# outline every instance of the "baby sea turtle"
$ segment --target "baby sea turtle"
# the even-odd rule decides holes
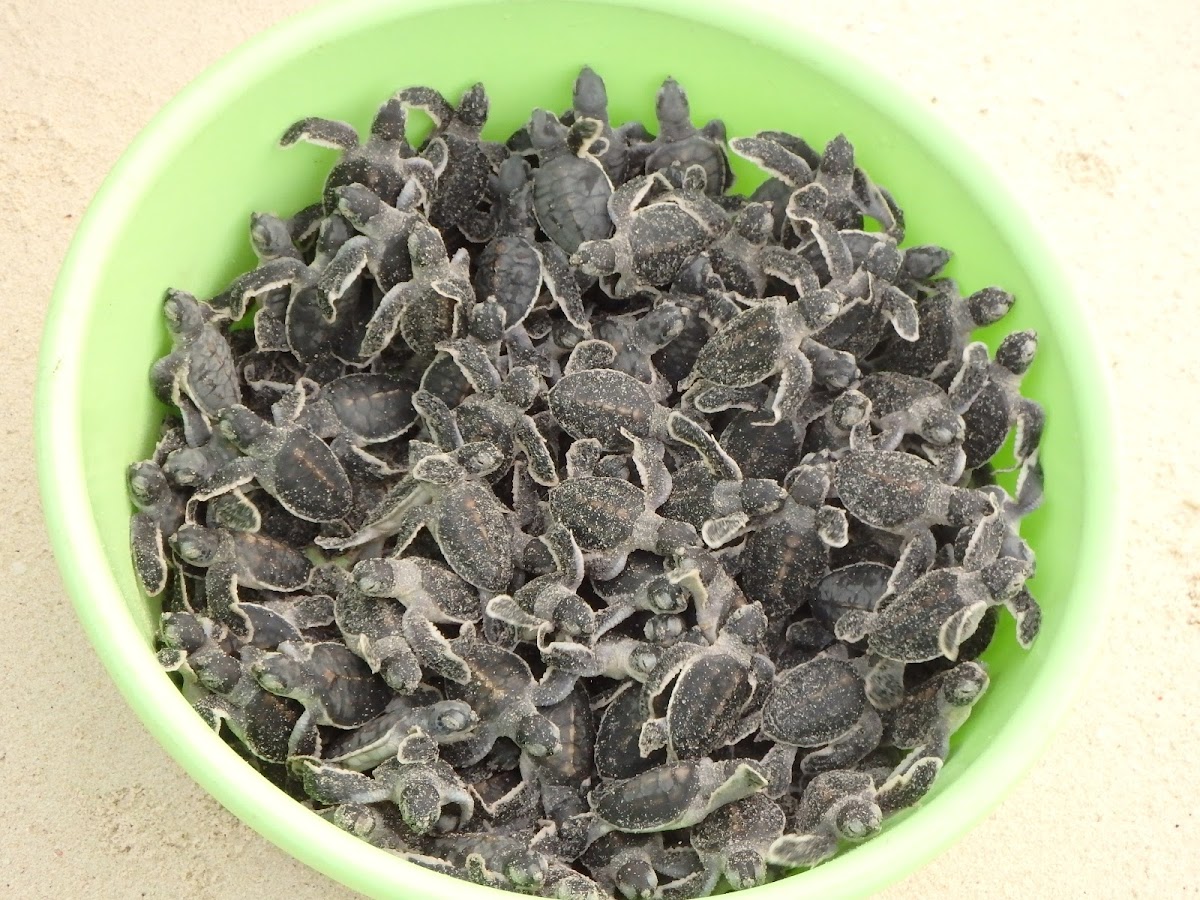
[[[592,119],[601,123],[600,136],[607,145],[595,154],[614,185],[618,185],[626,181],[631,144],[641,144],[652,139],[641,122],[626,123],[617,128],[612,127],[609,116],[607,91],[603,80],[591,67],[583,66],[575,82],[572,97],[571,122],[583,119]]]
[[[177,401],[180,394],[185,395],[204,416],[211,417],[229,406],[239,403],[241,398],[236,369],[229,343],[213,323],[215,315],[193,296],[182,291],[167,290],[163,305],[164,315],[173,344],[172,352],[154,363],[151,370],[151,381],[155,394],[161,402],[180,405]]]
[[[610,238],[585,241],[572,253],[571,262],[587,275],[603,276],[618,275],[613,296],[620,298],[632,296],[642,290],[668,285],[686,264],[707,247],[728,225],[728,218],[723,209],[699,190],[673,191],[670,183],[663,175],[646,175],[631,179],[614,191],[608,201],[608,212],[616,233]]]
[[[527,471],[538,484],[551,487],[559,482],[555,460],[537,423],[528,413],[538,398],[544,386],[541,378],[532,366],[513,366],[503,378],[478,343],[468,340],[459,340],[438,345],[438,349],[451,355],[475,390],[455,408],[454,416],[464,441],[491,441],[508,457],[519,447],[527,460]]]
[[[919,336],[919,316],[914,299],[892,283],[901,270],[902,254],[893,242],[876,233],[857,233],[870,247],[856,272],[848,279],[845,291],[847,299],[838,318],[818,334],[822,343],[851,353],[858,358],[867,358],[881,342],[889,325],[902,341],[915,341]],[[843,239],[849,238],[852,233],[843,232]]]
[[[1039,403],[1020,394],[1020,383],[1036,356],[1037,337],[1034,331],[1021,331],[1008,335],[997,348],[993,362],[989,361],[986,345],[975,343],[965,348],[963,366],[951,389],[951,399],[960,405],[966,430],[963,446],[966,468],[976,469],[992,458],[1000,449],[1015,425],[1014,461],[1018,467],[1035,452],[1040,442],[1046,414]]]
[[[821,467],[804,465],[792,471],[786,481],[788,493],[780,510],[758,525],[747,540],[742,560],[742,588],[750,599],[761,603],[774,629],[778,629],[805,603],[810,600],[816,583],[828,570],[830,548],[845,546],[848,541],[847,521],[844,510],[825,504],[829,489],[829,476]]]
[[[403,858],[414,863],[479,884],[499,889],[529,894],[540,893],[549,873],[550,864],[546,856],[530,848],[527,841],[506,835],[480,832],[442,835],[429,841],[424,853],[409,851],[402,854]]]
[[[803,434],[797,435],[797,429],[792,422],[784,420],[772,423],[772,414],[756,411],[740,411],[731,418],[720,433],[719,444],[737,464],[746,478],[763,478],[782,483],[786,476],[800,461]]]
[[[799,294],[818,290],[820,283],[810,263],[800,254],[772,243],[773,218],[771,208],[767,203],[748,203],[732,217],[729,229],[705,251],[714,271],[728,289],[746,297],[764,297],[772,278],[793,286]]]
[[[889,371],[925,378],[938,378],[953,371],[960,363],[964,349],[973,330],[995,323],[1006,315],[1014,303],[1013,295],[997,287],[986,287],[964,298],[960,296],[953,281],[943,280],[936,283],[936,288],[918,303],[919,337],[914,341],[899,341],[889,345],[878,361],[879,365]]]
[[[669,580],[677,588],[685,591],[691,599],[695,614],[696,627],[704,640],[711,644],[716,642],[720,631],[732,613],[751,604],[730,568],[709,549],[697,546],[676,549],[666,561]]]
[[[963,418],[958,415],[945,391],[931,381],[890,372],[883,372],[867,376],[857,386],[857,390],[871,401],[873,418],[881,433],[875,441],[876,449],[895,450],[905,435],[913,433],[929,444],[940,447],[962,442],[967,434]],[[956,482],[957,476],[946,480]]]
[[[643,551],[636,551],[628,556],[624,568],[614,578],[605,580],[593,579],[591,585],[596,594],[611,608],[627,608],[631,613],[641,611],[659,615],[681,613],[688,608],[688,593],[671,578],[661,559],[654,554]]]
[[[137,510],[130,519],[130,545],[132,550],[135,572],[147,596],[157,596],[165,590],[169,574],[164,542],[184,523],[185,498],[171,486],[160,465],[150,459],[130,465],[127,471],[127,483],[130,496]]]
[[[548,395],[549,408],[563,429],[574,438],[593,438],[601,443],[602,449],[627,451],[630,445],[626,433],[642,438],[664,439],[668,436],[667,425],[670,418],[683,414],[663,406],[656,401],[645,384],[627,373],[608,368],[597,367],[569,371],[553,386]],[[582,342],[576,350],[588,345],[601,345],[598,349],[611,346],[599,341]]]
[[[669,877],[676,874],[678,851],[686,848],[664,848],[661,834],[633,835],[620,832],[610,832],[590,845],[582,858],[583,864],[601,886],[613,896],[631,900],[656,900],[662,895],[659,890],[660,874]]]
[[[528,163],[517,155],[502,163],[496,177],[499,212],[497,232],[480,253],[476,261],[474,285],[477,296],[483,298],[494,297],[504,311],[504,330],[516,328],[527,318],[544,284],[569,322],[586,331],[590,326],[584,310],[578,284],[568,266],[567,256],[556,244],[536,241],[537,222],[533,214],[533,184]]]
[[[602,568],[615,574],[623,567],[625,558],[632,550],[639,549],[666,554],[680,547],[691,546],[699,542],[695,529],[687,523],[662,517],[654,511],[670,493],[670,476],[662,462],[662,444],[633,438],[633,455],[643,485],[640,489],[624,479],[611,477],[589,477],[570,480],[551,489],[549,499],[551,514],[572,533],[582,551],[602,555],[605,561]]]
[[[798,348],[802,340],[832,321],[840,307],[837,298],[831,291],[820,290],[791,303],[780,297],[766,299],[727,322],[701,349],[685,387],[699,379],[729,387],[747,387],[757,384],[778,373],[782,376],[771,406],[774,422],[778,421],[788,412],[796,410],[806,397],[812,382],[812,364]]]
[[[401,740],[394,757],[378,765],[370,776],[316,759],[302,757],[293,761],[291,766],[299,772],[306,793],[319,802],[327,804],[354,803],[370,804],[391,801],[397,806],[405,825],[416,835],[455,831],[469,823],[474,813],[474,801],[462,780],[449,765],[439,758],[437,743],[419,728],[414,728]]]
[[[672,303],[664,302],[642,315],[611,316],[595,324],[592,331],[597,339],[607,342],[616,352],[609,366],[633,377],[649,387],[651,396],[661,402],[674,391],[673,385],[666,381],[653,362],[653,356],[666,347],[681,333],[686,323],[684,312]]]
[[[820,748],[801,759],[801,770],[805,776],[852,766],[879,745],[883,729],[879,715],[868,702],[863,678],[851,663],[830,654],[825,654],[776,675],[762,711],[761,737],[776,742],[761,765],[771,779],[770,795],[777,798],[790,790],[794,763],[798,748]]]
[[[639,748],[644,755],[665,745],[669,760],[690,759],[709,755],[720,748],[737,742],[756,728],[757,722],[748,709],[760,676],[770,677],[773,667],[768,658],[757,653],[766,635],[767,622],[760,606],[746,606],[731,614],[711,647],[679,642],[665,651],[646,683],[644,696],[648,712],[652,715],[643,726]]]
[[[467,256],[464,251],[449,258],[442,235],[431,225],[418,221],[408,237],[408,247],[412,268],[412,278],[397,285],[382,298],[367,326],[359,354],[366,359],[375,357],[390,344],[398,330],[408,346],[420,357],[432,357],[439,342],[455,337],[467,309],[476,299],[470,281]]]
[[[448,698],[465,701],[480,716],[480,725],[472,739],[447,747],[447,758],[458,767],[474,764],[485,757],[499,737],[511,738],[529,756],[538,758],[549,757],[561,751],[562,744],[558,727],[535,708],[536,684],[528,665],[519,655],[479,640],[470,631],[451,642],[454,650],[468,665],[472,678],[465,684],[446,682]]]
[[[281,146],[291,146],[299,141],[342,151],[342,156],[327,176],[324,189],[325,212],[332,212],[336,204],[335,189],[353,183],[362,184],[386,203],[393,203],[404,184],[401,161],[413,155],[413,151],[406,138],[406,114],[402,104],[393,98],[381,106],[372,123],[368,140],[361,144],[357,130],[349,123],[317,118],[303,119],[290,126],[279,141]]]
[[[270,425],[239,403],[222,410],[217,420],[217,428],[221,435],[245,455],[226,463],[193,494],[195,500],[207,500],[253,481],[275,498],[290,514],[307,521],[324,522],[336,521],[348,513],[353,500],[353,489],[344,468],[334,452],[310,430],[294,424],[279,426]]]
[[[368,514],[361,529],[347,538],[318,538],[316,543],[328,549],[346,549],[397,534],[397,552],[408,545],[422,528],[428,528],[452,570],[471,585],[491,591],[505,590],[513,572],[511,533],[506,510],[482,478],[501,465],[502,456],[497,447],[486,442],[465,445],[453,452],[428,455],[418,461],[407,477],[397,484]]]
[[[762,790],[768,783],[753,761],[734,759],[719,761],[702,758],[662,765],[627,779],[603,782],[588,794],[589,803],[598,820],[598,832],[618,831],[637,834],[686,828],[702,821],[713,811]]]
[[[935,570],[923,576],[876,612],[850,611],[839,619],[835,629],[840,640],[855,641],[868,636],[868,650],[878,657],[868,674],[868,693],[878,708],[893,708],[903,698],[903,674],[905,665],[944,657],[952,661],[957,658],[959,646],[975,632],[989,606],[1007,605],[1017,622],[1018,632],[1032,611],[1021,602],[1023,585],[1030,574],[1028,564],[1012,558],[1001,558],[977,571],[955,568]]]
[[[591,149],[601,137],[604,125],[596,119],[580,118],[567,130],[549,111],[535,110],[529,124],[530,139],[540,162],[533,176],[533,199],[535,215],[543,232],[567,254],[573,254],[582,242],[606,239],[612,232],[613,224],[609,217],[608,202],[613,192],[613,184],[600,161],[592,154]]]
[[[884,715],[884,740],[888,745],[912,751],[912,759],[933,758],[944,761],[949,753],[949,739],[968,718],[974,705],[988,688],[990,682],[987,672],[979,662],[967,661],[935,675],[905,697],[899,705]]]
[[[416,727],[440,745],[469,739],[479,723],[478,715],[465,702],[440,699],[440,694],[425,687],[405,696],[392,697],[382,714],[359,728],[331,738],[322,750],[322,761],[335,764],[346,770],[362,772],[371,770],[388,759],[396,757],[402,741]]]
[[[392,695],[386,684],[370,670],[366,663],[339,642],[304,643],[283,642],[276,652],[263,653],[251,666],[251,673],[262,688],[274,695],[293,699],[304,705],[304,713],[296,723],[289,746],[294,749],[310,744],[318,726],[322,725],[342,729],[354,729],[364,725],[383,713]]]
[[[784,835],[772,844],[771,853],[776,863],[786,868],[811,867],[836,854],[840,841],[857,843],[871,837],[879,831],[882,823],[882,811],[877,801],[877,793],[871,775],[850,771],[831,771],[815,776],[805,788],[796,813],[795,832]]]
[[[470,676],[465,664],[453,651],[435,623],[456,625],[481,618],[481,607],[474,590],[449,570],[432,561],[421,559],[370,558],[360,561],[354,568],[355,584],[340,591],[335,604],[336,621],[348,647],[365,660],[393,689],[401,693],[412,693],[421,681],[424,668],[448,678],[466,681]]]
[[[886,595],[893,567],[873,562],[858,562],[833,570],[817,583],[816,590],[810,601],[812,612],[819,622],[831,631],[843,614],[855,610],[874,611],[882,598]]]
[[[779,862],[771,848],[785,831],[786,817],[779,805],[760,792],[720,808],[692,829],[690,841],[703,866],[703,873],[694,880],[691,887],[699,891],[692,896],[709,896],[722,876],[733,890],[742,890],[762,884],[767,880],[767,866]]]
[[[420,154],[432,163],[437,179],[437,187],[429,213],[429,223],[438,229],[457,225],[474,234],[479,231],[477,207],[486,195],[489,177],[504,148],[482,141],[480,136],[489,112],[489,100],[483,85],[477,82],[465,91],[454,109],[439,92],[427,87],[412,87],[399,91],[392,99],[406,109],[417,108],[426,113],[435,126]]]
[[[683,466],[674,473],[672,493],[662,508],[663,515],[688,522],[695,527],[709,547],[717,547],[729,542],[742,533],[752,518],[773,512],[783,504],[786,493],[777,482],[767,479],[745,479],[738,465],[724,450],[714,437],[687,417],[677,416],[669,420],[668,429],[674,439],[691,447],[700,455],[700,461]]]
[[[664,172],[674,166],[685,169],[692,165],[699,165],[704,170],[705,191],[713,196],[721,196],[733,183],[734,177],[724,150],[726,130],[722,119],[712,119],[699,129],[692,124],[689,100],[686,91],[672,78],[668,78],[659,89],[656,99],[656,114],[659,125],[659,132],[656,138],[640,150],[645,157],[645,172],[650,173]]]

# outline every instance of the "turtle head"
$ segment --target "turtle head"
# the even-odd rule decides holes
[[[985,587],[995,600],[1004,601],[1018,594],[1031,574],[1031,567],[1028,562],[1010,557],[1001,557],[983,568],[980,572]]]
[[[791,498],[801,506],[816,507],[823,503],[830,490],[830,478],[828,473],[823,467],[803,464],[788,472],[784,480],[784,484]]]
[[[511,196],[526,187],[529,183],[532,170],[530,165],[522,156],[514,155],[507,158],[500,166],[496,176],[496,186],[500,195],[506,197]]]
[[[646,621],[643,631],[646,640],[656,644],[663,645],[673,642],[683,635],[686,628],[683,618],[678,615],[654,615]]]
[[[186,292],[174,289],[168,289],[165,294],[163,308],[168,330],[172,337],[184,337],[198,334],[205,323],[206,318],[199,302],[194,296]]]
[[[728,633],[739,639],[748,646],[756,646],[764,640],[767,632],[768,625],[767,618],[760,603],[756,602],[737,609],[731,614],[725,624],[723,631]]]
[[[335,189],[337,211],[355,228],[360,230],[366,228],[369,221],[381,212],[385,205],[369,188],[357,183],[342,186]],[[323,225],[323,235],[325,230]]]
[[[872,410],[872,404],[869,398],[859,390],[850,389],[841,394],[831,407],[829,413],[831,423],[840,430],[847,431],[861,424],[870,418]]]
[[[473,129],[482,129],[488,117],[490,102],[483,84],[478,81],[468,89],[461,97],[456,114],[457,120]]]
[[[1028,371],[1036,355],[1038,345],[1037,332],[1030,330],[1011,333],[1003,340],[995,352],[995,362],[1007,370],[1018,376],[1023,375]]]
[[[646,599],[653,612],[661,616],[665,614],[681,613],[686,610],[688,603],[688,595],[685,589],[674,582],[666,575],[656,575],[647,582],[645,589]]]
[[[512,854],[503,867],[504,874],[515,888],[522,893],[531,893],[537,890],[546,880],[548,873],[548,862],[545,856],[533,850],[522,848]]]
[[[268,429],[267,423],[248,408],[240,404],[235,404],[219,411],[217,415],[217,429],[219,434],[239,449],[244,450],[263,437]]]
[[[976,326],[981,327],[992,324],[1005,316],[1012,307],[1015,299],[1012,294],[997,287],[988,287],[975,292],[965,299],[969,316]]]
[[[980,491],[967,489],[954,489],[949,499],[946,517],[949,525],[961,527],[976,524],[985,517],[993,514],[998,510],[995,501],[989,494]]]
[[[840,311],[840,304],[836,293],[827,289],[820,289],[801,296],[795,303],[802,323],[805,329],[810,332],[817,332],[834,321]]]
[[[429,778],[409,778],[395,794],[395,801],[404,822],[416,835],[425,835],[434,830],[442,814],[442,798],[436,786]]]
[[[664,519],[659,529],[656,542],[659,555],[668,556],[685,547],[697,547],[700,543],[700,538],[694,526],[686,522],[670,519]]]
[[[212,473],[213,467],[211,460],[201,448],[184,447],[171,452],[163,463],[162,470],[168,479],[177,486],[191,486],[197,484]]]
[[[391,98],[380,107],[372,123],[370,135],[381,140],[391,142],[406,142],[406,112],[403,104],[398,98]]]
[[[130,494],[136,506],[143,508],[155,504],[168,495],[170,489],[164,471],[152,461],[142,461],[131,464],[127,470],[127,479]]]
[[[950,408],[943,404],[929,404],[921,415],[920,428],[921,436],[932,445],[946,446],[963,440],[966,430],[965,421]]]
[[[828,142],[821,159],[820,168],[822,172],[833,176],[852,177],[855,166],[854,147],[844,134],[838,134]]]
[[[752,847],[736,847],[728,854],[725,869],[725,876],[733,890],[740,890],[756,886],[764,883],[766,879],[766,865],[763,856]]]
[[[752,245],[764,245],[772,238],[774,226],[774,217],[770,203],[749,203],[738,212],[733,221],[733,227],[742,238]]]
[[[161,629],[161,639],[163,644],[168,647],[181,650],[188,654],[196,652],[207,643],[208,636],[200,620],[194,615],[187,613],[165,613],[162,618]]]
[[[657,896],[658,882],[657,874],[648,860],[635,857],[621,865],[615,874],[615,884],[620,895],[628,900],[650,900]]]
[[[444,743],[464,739],[470,735],[478,725],[480,720],[478,714],[463,700],[436,701],[430,708],[432,718],[429,724],[431,736]]]
[[[659,664],[659,649],[652,644],[639,642],[630,652],[628,667],[630,675],[637,681],[644,682]]]
[[[250,240],[255,253],[262,260],[268,260],[291,254],[295,250],[291,234],[286,223],[275,215],[255,212],[250,215]]]
[[[743,480],[740,491],[741,506],[744,512],[751,516],[769,513],[779,508],[787,496],[787,492],[773,479],[757,478]]]
[[[190,565],[204,567],[210,566],[218,551],[220,542],[217,532],[197,524],[189,523],[183,525],[169,538],[169,542],[177,556],[184,562]]]
[[[860,842],[871,837],[879,831],[882,819],[881,811],[877,803],[859,796],[851,796],[842,801],[835,809],[833,815],[833,826],[839,837],[852,842]]]
[[[669,77],[663,83],[656,95],[656,114],[660,127],[661,136],[668,140],[679,140],[689,135],[694,129],[691,120],[690,104],[686,92],[674,78]]]
[[[583,66],[574,84],[573,97],[573,108],[577,116],[606,120],[608,103],[607,93],[604,81],[590,66]]]
[[[517,724],[514,735],[515,742],[531,757],[542,758],[555,755],[561,751],[562,745],[558,727],[544,716],[535,712],[531,712],[521,717]]]
[[[365,840],[369,840],[371,835],[383,827],[382,817],[378,811],[364,804],[352,803],[338,805],[334,810],[332,816],[332,822],[339,828]]]
[[[610,239],[586,241],[582,242],[570,258],[571,264],[578,267],[586,274],[594,276],[601,276],[614,274],[618,268],[618,263],[615,246]]]
[[[550,617],[554,625],[561,633],[573,638],[587,637],[593,635],[596,629],[596,621],[595,614],[591,607],[575,593],[569,592],[564,587],[564,592],[555,604]]]
[[[985,692],[989,684],[989,677],[984,667],[975,661],[960,663],[947,676],[941,687],[940,693],[944,702],[953,707],[970,707]]]
[[[262,688],[272,694],[300,699],[309,695],[308,682],[304,668],[299,662],[290,658],[282,653],[267,653],[251,664],[251,674]]]
[[[565,144],[568,130],[551,112],[543,109],[538,109],[533,112],[529,124],[529,133],[531,142],[535,150],[546,151]]]
[[[420,574],[417,566],[412,560],[404,559],[400,560],[375,557],[361,560],[352,569],[351,574],[358,589],[368,596],[407,596],[420,587]]]

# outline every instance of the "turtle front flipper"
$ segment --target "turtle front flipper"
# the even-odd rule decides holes
[[[837,838],[831,834],[789,834],[782,836],[774,841],[768,850],[767,861],[771,864],[790,869],[811,867],[834,855],[837,850]]]
[[[306,757],[298,757],[290,763],[300,777],[306,794],[321,803],[334,804],[351,802],[367,804],[382,802],[389,798],[389,789],[369,776],[358,772],[350,771]]]
[[[423,666],[432,670],[443,677],[462,684],[468,683],[472,676],[471,669],[465,660],[454,651],[452,645],[428,618],[410,610],[403,618],[402,623],[405,638]]]
[[[134,568],[140,582],[147,595],[152,597],[161,594],[167,586],[168,570],[163,535],[160,527],[153,517],[145,513],[135,513],[130,520],[130,544],[133,556]]]
[[[934,756],[924,756],[914,753],[900,764],[888,779],[877,790],[876,801],[884,815],[888,814],[913,806],[923,798],[932,787],[943,764],[941,759]]]

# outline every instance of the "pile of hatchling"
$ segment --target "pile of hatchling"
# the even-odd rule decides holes
[[[420,865],[492,886],[561,900],[687,898],[756,885],[876,834],[885,816],[925,796],[949,751],[949,738],[989,685],[982,654],[1006,606],[1023,647],[1036,638],[1041,612],[1025,586],[1035,564],[1018,522],[1041,502],[1041,408],[1018,390],[1037,348],[1033,332],[1011,333],[992,353],[970,333],[1005,316],[1014,298],[992,286],[964,297],[941,272],[950,254],[938,246],[901,247],[904,217],[891,196],[855,165],[853,146],[839,135],[821,153],[783,131],[727,140],[720,120],[695,127],[683,88],[668,79],[657,93],[657,137],[639,123],[610,123],[603,81],[585,67],[563,116],[540,110],[504,144],[482,138],[489,100],[477,84],[454,106],[429,87],[403,89],[381,107],[364,142],[347,123],[305,118],[281,138],[339,150],[320,201],[287,219],[255,214],[249,237],[261,263],[207,300],[168,290],[164,309],[173,347],[151,370],[154,394],[172,408],[152,459],[131,466],[133,564],[147,595],[163,595],[160,659],[202,718],[280,787],[341,828]],[[750,196],[734,195],[728,150],[770,176]],[[414,148],[406,121],[418,110],[433,130]],[[995,483],[1000,450],[1017,476],[1012,493]]]

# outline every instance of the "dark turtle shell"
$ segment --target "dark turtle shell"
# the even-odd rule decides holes
[[[795,830],[801,833],[810,833],[819,829],[824,818],[834,804],[854,796],[873,799],[876,790],[872,777],[865,772],[838,770],[816,775],[805,789],[796,811]]]
[[[729,322],[704,345],[695,361],[694,372],[714,383],[734,387],[745,387],[760,383],[778,370],[784,341],[779,322],[779,310],[771,304],[764,304],[745,311]]]
[[[282,592],[291,592],[299,590],[307,584],[312,574],[313,565],[302,553],[283,543],[260,533],[238,532],[234,537],[237,558],[240,571],[255,586]]]
[[[451,681],[446,682],[447,698],[465,701],[473,708],[483,722],[489,722],[528,697],[533,685],[533,677],[529,666],[520,656],[496,646],[474,640],[465,646],[455,645],[455,650],[468,664],[472,672],[471,681],[464,685]]]
[[[501,402],[488,400],[477,393],[466,398],[453,412],[464,442],[488,441],[496,445],[504,456],[510,456],[513,452],[513,436],[514,416],[505,414],[506,410]],[[503,474],[507,467],[496,474]]]
[[[892,660],[903,662],[923,662],[943,655],[939,639],[940,631],[949,618],[963,609],[967,602],[960,592],[960,574],[951,570],[941,569],[926,574],[901,595],[885,606],[878,616],[878,621],[868,637],[868,646],[871,651]]]
[[[496,592],[505,591],[514,574],[511,547],[511,530],[502,505],[490,488],[483,484],[467,480],[448,488],[437,504],[428,524],[449,566],[464,580],[477,587]]]
[[[377,442],[390,440],[405,432],[414,423],[416,416],[411,400],[412,391],[387,375],[368,373],[354,373],[330,382],[322,388],[322,395],[328,399],[336,415],[349,432],[367,442]]]
[[[828,657],[819,657],[777,675],[763,708],[762,734],[772,740],[799,747],[818,747],[826,745],[853,727],[867,707],[867,702],[863,680],[846,661]]]
[[[288,698],[277,696],[264,691],[255,691],[238,714],[239,736],[253,755],[268,762],[285,763],[289,755],[289,740],[296,725],[305,710],[301,703]]]
[[[750,697],[751,689],[745,667],[733,657],[722,653],[703,653],[684,667],[672,692],[667,715],[670,744],[679,758],[690,759],[709,755],[732,740],[740,720],[740,715]]]
[[[879,417],[906,410],[919,398],[944,395],[943,391],[933,383],[919,378],[890,372],[882,372],[870,375],[863,379],[856,388],[872,401],[873,414]]]
[[[278,451],[269,462],[274,497],[292,514],[309,521],[330,522],[343,518],[349,513],[353,502],[353,490],[349,479],[341,463],[331,449],[312,432],[300,427],[293,427],[288,430]]]
[[[632,537],[638,519],[645,513],[645,497],[642,491],[627,481],[609,477],[591,477],[566,482],[552,489],[549,496],[550,507],[555,520],[571,531],[580,549],[586,552],[602,552],[618,548]]]
[[[674,474],[671,494],[665,504],[659,509],[659,513],[666,517],[688,522],[699,531],[707,519],[712,518],[714,510],[713,493],[719,481],[701,462],[685,466]]]
[[[816,340],[828,347],[849,352],[859,359],[866,359],[880,342],[886,331],[886,321],[878,308],[871,304],[861,303],[847,308],[831,323],[815,335]]]
[[[1012,411],[1008,396],[1002,387],[990,380],[962,416],[967,431],[962,445],[966,458],[966,469],[975,469],[987,462],[1000,450],[1006,440],[1012,424]]]
[[[562,702],[539,710],[558,728],[562,747],[559,753],[537,760],[537,767],[543,778],[551,784],[578,787],[593,775],[596,731],[587,693],[579,684]]]
[[[743,559],[741,585],[748,599],[762,603],[764,611],[772,622],[782,622],[812,597],[816,583],[828,569],[829,549],[817,534],[813,511],[797,507],[791,500],[785,502],[791,512],[755,530],[747,541]]]
[[[640,757],[639,744],[640,732],[646,717],[640,692],[633,689],[626,689],[609,704],[601,717],[597,728],[595,744],[595,760],[597,772],[604,778],[617,779],[630,778],[665,762],[666,756],[664,749],[656,749],[647,758]]]
[[[402,622],[405,608],[390,598],[380,598],[368,596],[356,587],[350,586],[339,592],[335,601],[335,621],[347,642],[356,644],[362,636],[373,642],[389,637],[402,636]]]
[[[785,419],[775,424],[769,424],[769,415],[748,411],[741,411],[732,418],[721,434],[720,445],[737,463],[745,478],[767,478],[782,483],[786,475],[799,462],[801,446],[796,437],[795,426]]]
[[[623,429],[638,437],[648,437],[656,405],[641,382],[626,373],[611,369],[597,369],[572,373],[561,378],[549,392],[548,399],[550,410],[563,429],[576,438],[595,438],[608,450],[623,450],[629,448],[629,442],[620,431]]]
[[[684,761],[659,766],[628,779],[602,783],[589,794],[590,806],[600,818],[622,831],[635,832],[662,830],[681,818],[701,791],[700,763],[696,761]]]
[[[478,258],[474,284],[476,295],[484,299],[494,295],[505,312],[505,327],[511,328],[523,321],[536,301],[542,281],[542,262],[536,249],[525,235],[499,235],[485,247]]]
[[[943,363],[950,361],[953,365],[958,361],[949,359],[960,337],[957,332],[951,309],[952,300],[946,294],[938,293],[924,297],[917,303],[919,336],[916,341],[908,342],[898,339],[891,342],[887,352],[881,362],[882,366],[892,371],[917,377],[929,377]]]
[[[205,324],[186,351],[187,363],[186,377],[188,393],[201,411],[212,416],[221,409],[241,402],[241,393],[237,369],[228,343],[216,328]]]
[[[869,526],[886,529],[899,527],[922,517],[938,483],[933,467],[927,462],[907,453],[896,451],[850,451],[838,462],[834,477],[834,485],[840,499],[849,513]]]
[[[429,213],[429,222],[437,228],[445,228],[461,221],[474,210],[487,191],[491,168],[486,156],[478,142],[452,133],[444,133],[438,136],[445,142],[449,157],[445,170],[438,176],[438,188]]]
[[[546,235],[568,254],[574,253],[582,242],[609,238],[613,228],[608,209],[608,201],[612,193],[612,185],[601,165],[593,161],[570,155],[562,155],[545,161],[534,173],[534,209],[539,224]]]
[[[786,817],[780,805],[763,793],[757,793],[721,807],[710,814],[705,820],[693,827],[691,834],[691,846],[700,853],[720,853],[732,842],[744,843],[756,848],[765,850],[767,845],[782,834],[786,827]]]
[[[690,215],[674,203],[662,202],[645,207],[635,213],[630,230],[629,239],[633,252],[633,271],[639,279],[651,285],[660,286],[670,283],[684,266],[688,263],[711,242],[711,235]]]
[[[832,629],[840,617],[851,610],[873,611],[885,592],[893,570],[887,565],[870,562],[859,562],[832,571],[818,582],[816,591],[811,601],[811,608],[815,617],[828,628]]]

